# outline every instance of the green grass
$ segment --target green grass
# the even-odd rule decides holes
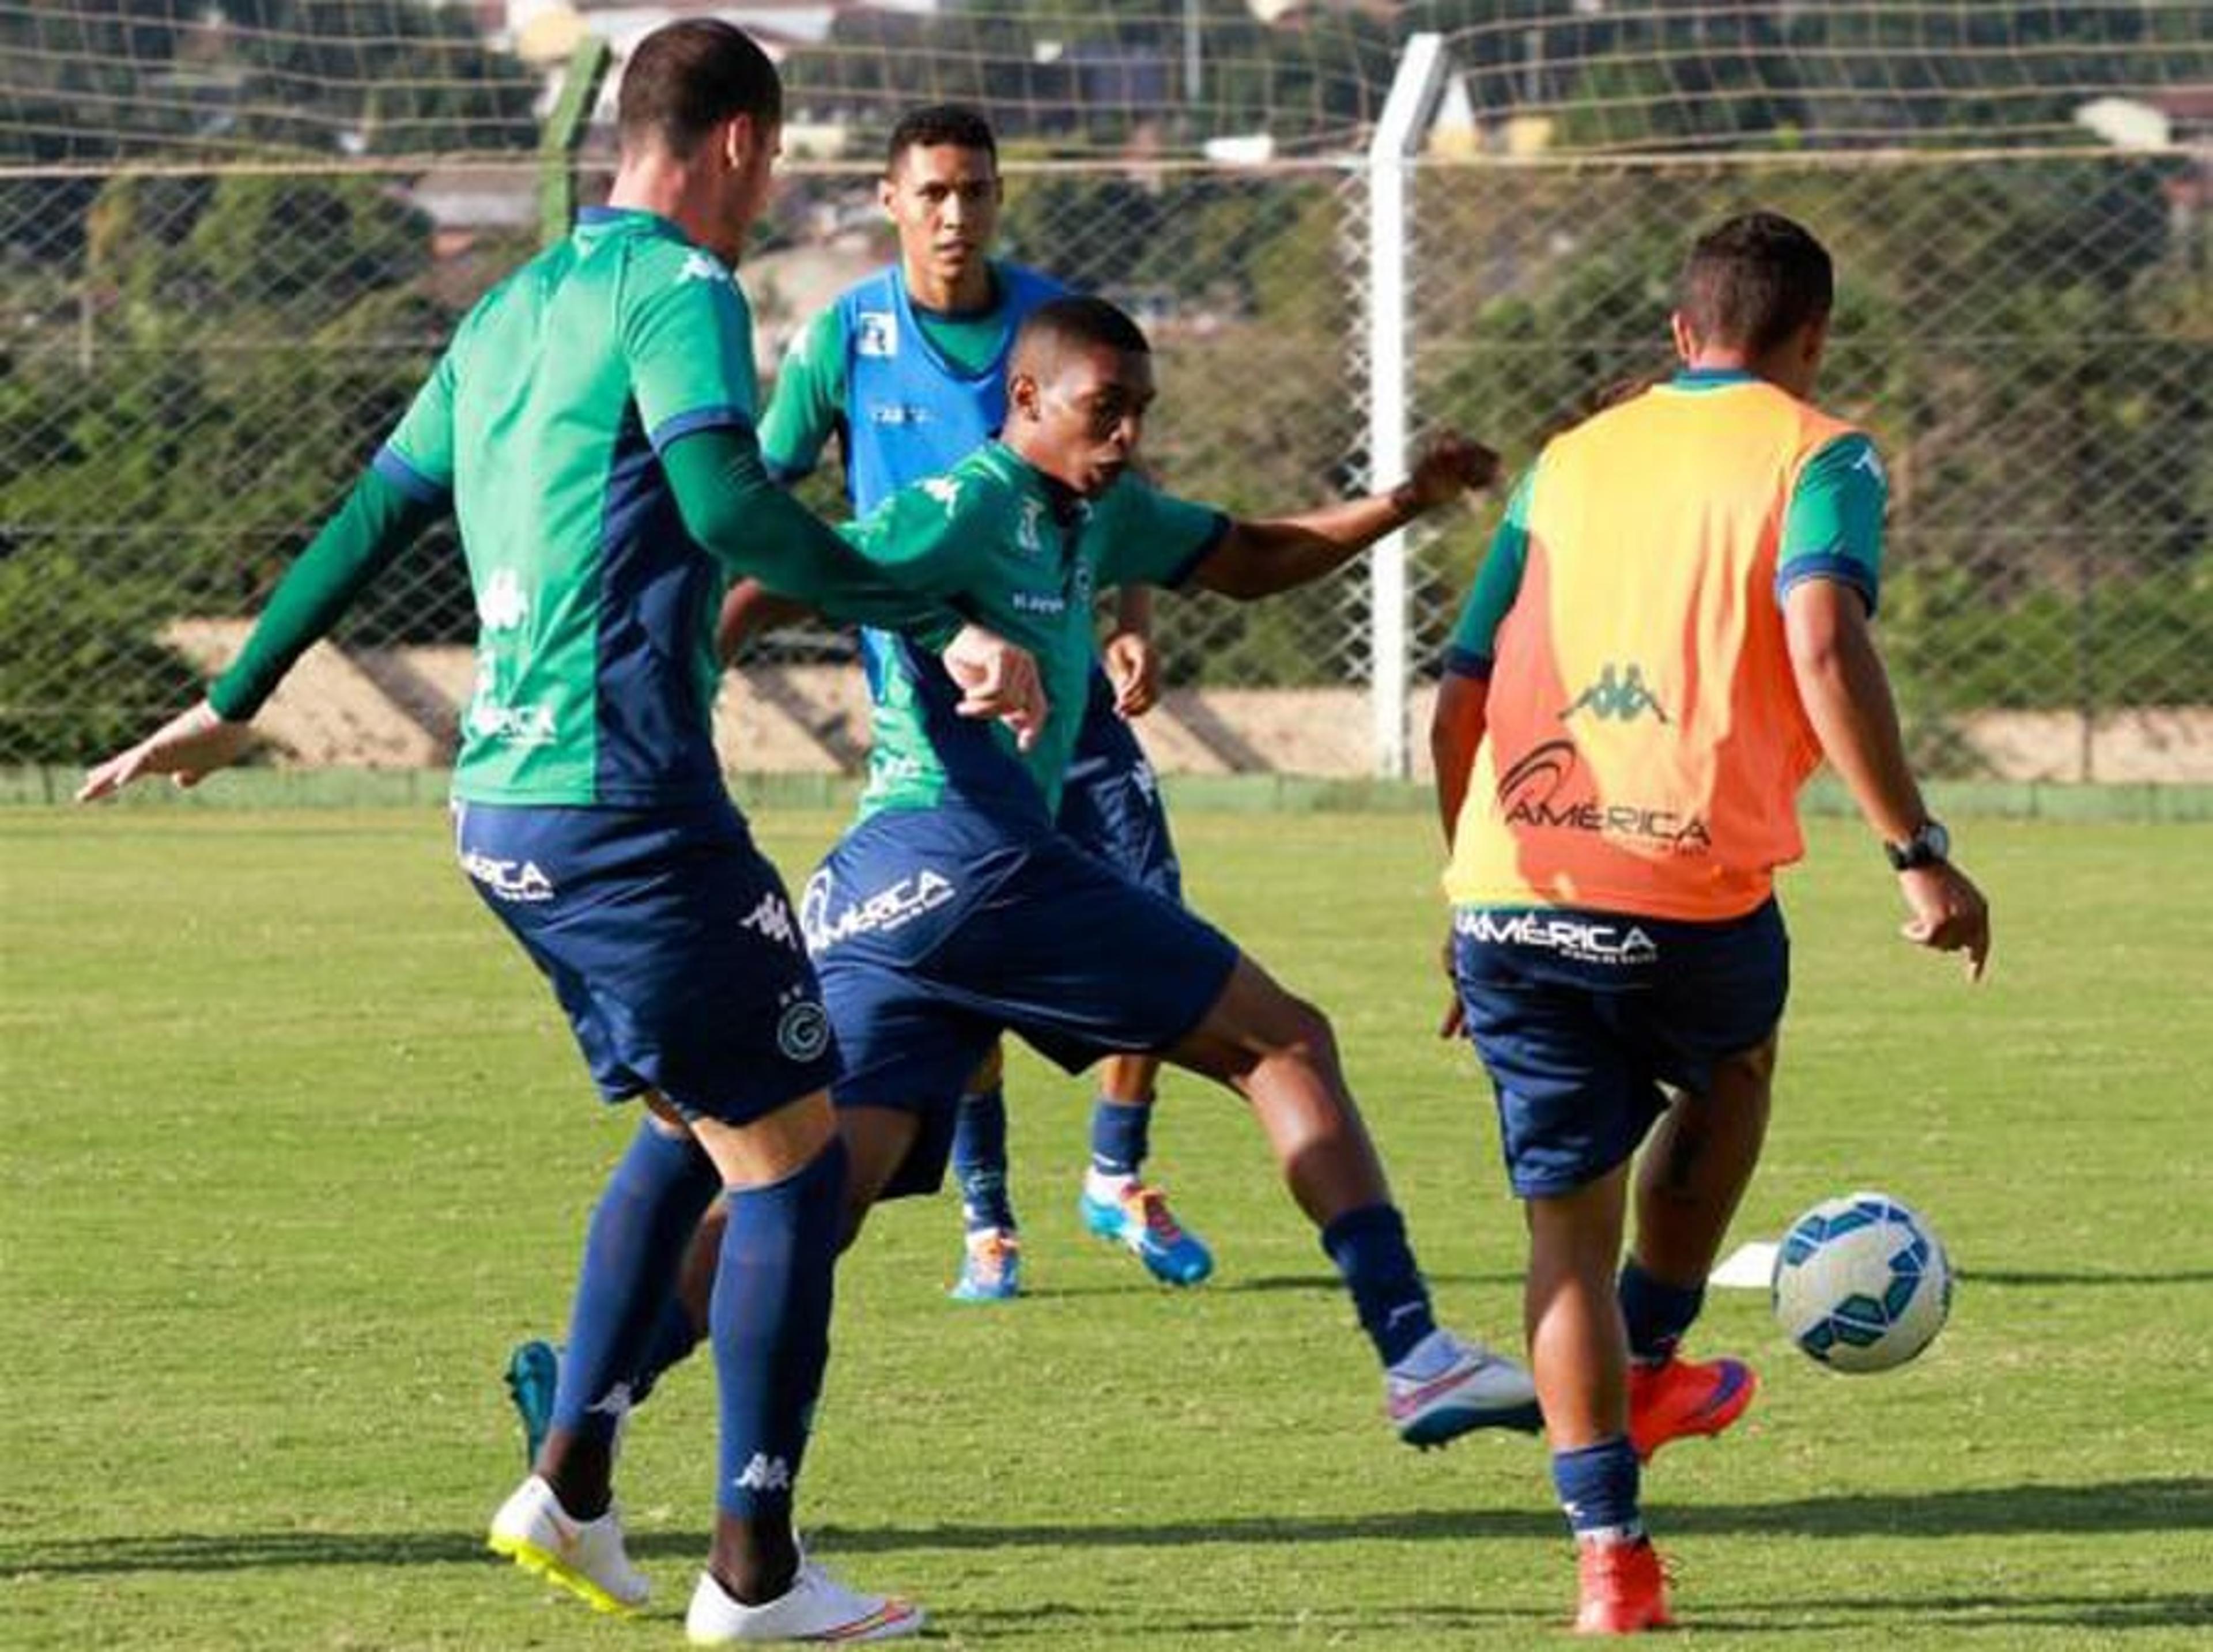
[[[661,1615],[642,1625],[597,1620],[480,1553],[483,1522],[520,1467],[497,1372],[515,1338],[558,1326],[583,1215],[626,1125],[594,1104],[546,992],[450,868],[442,816],[430,812],[1,814],[0,1646],[335,1649],[669,1646],[703,1545],[713,1466],[710,1372],[683,1369],[631,1431],[624,1489]],[[1886,1377],[1838,1379],[1785,1349],[1756,1295],[1717,1293],[1697,1344],[1749,1352],[1766,1380],[1758,1407],[1727,1442],[1677,1448],[1647,1478],[1649,1513],[1678,1568],[1677,1606],[1699,1646],[2199,1647],[2213,1628],[2213,1182],[2204,1102],[2213,861],[2202,827],[1961,824],[1962,854],[1994,895],[1997,965],[1984,990],[1896,942],[1889,881],[1864,838],[1828,823],[1788,888],[1797,974],[1775,1132],[1739,1231],[1767,1235],[1818,1197],[1874,1184],[1915,1202],[1937,1225],[1964,1273],[1953,1323],[1922,1362]],[[1170,1080],[1155,1165],[1223,1259],[1215,1283],[1172,1295],[1078,1234],[1072,1208],[1087,1113],[1084,1088],[1021,1057],[1010,1088],[1034,1298],[1003,1312],[948,1305],[956,1220],[946,1201],[881,1211],[843,1274],[835,1361],[802,1504],[815,1547],[859,1582],[912,1592],[931,1607],[940,1645],[1030,1649],[1554,1645],[1572,1568],[1538,1447],[1503,1437],[1417,1456],[1387,1436],[1375,1372],[1342,1295],[1235,1103],[1190,1080]],[[1489,1100],[1466,1052],[1438,1043],[1433,850],[1420,816],[1192,814],[1179,821],[1195,898],[1286,981],[1329,1007],[1443,1308],[1457,1325],[1505,1337],[1518,1316],[1519,1217],[1504,1191]],[[771,815],[763,838],[795,876],[835,827],[829,816]]]

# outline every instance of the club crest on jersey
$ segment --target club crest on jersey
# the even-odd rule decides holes
[[[857,314],[855,347],[857,355],[864,357],[886,358],[895,357],[898,352],[898,326],[895,314],[889,312],[862,311]]]
[[[1027,556],[1036,557],[1043,554],[1042,527],[1045,508],[1044,502],[1035,498],[1027,498],[1022,501],[1015,531],[1015,539],[1019,550]]]

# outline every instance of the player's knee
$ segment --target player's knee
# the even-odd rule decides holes
[[[1326,1013],[1314,1004],[1286,994],[1275,1009],[1267,1039],[1270,1054],[1290,1058],[1322,1070],[1334,1071],[1338,1064],[1338,1049],[1332,1026]]]

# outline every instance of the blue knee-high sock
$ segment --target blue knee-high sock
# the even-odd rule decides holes
[[[672,1292],[657,1318],[647,1342],[643,1356],[631,1385],[632,1405],[643,1403],[666,1372],[688,1357],[706,1336],[679,1293]]]
[[[1101,1095],[1094,1100],[1091,1128],[1091,1163],[1094,1169],[1106,1176],[1137,1176],[1149,1153],[1151,1106],[1120,1103]]]
[[[1576,1538],[1606,1542],[1631,1542],[1643,1534],[1639,1506],[1639,1467],[1632,1445],[1625,1436],[1614,1436],[1590,1446],[1552,1454],[1552,1472],[1562,1508]]]
[[[711,1301],[710,1326],[720,1391],[719,1507],[741,1519],[788,1517],[826,1362],[848,1158],[842,1140],[836,1138],[803,1169],[771,1186],[729,1190],[729,1214]]]
[[[1012,1232],[1016,1227],[1008,1186],[1007,1118],[1003,1087],[995,1084],[990,1089],[962,1096],[957,1108],[951,1156],[953,1173],[961,1198],[965,1226],[970,1233],[993,1228]]]
[[[1688,1287],[1673,1285],[1649,1275],[1632,1258],[1623,1265],[1618,1283],[1618,1295],[1628,1333],[1631,1357],[1642,1362],[1660,1363],[1672,1356],[1681,1338],[1701,1311],[1704,1292],[1703,1284]]]
[[[643,1122],[611,1176],[589,1223],[552,1418],[552,1426],[600,1439],[610,1438],[630,1401],[632,1378],[662,1307],[672,1296],[677,1270],[692,1232],[720,1183],[708,1155],[687,1137],[674,1137]]]
[[[1395,1364],[1436,1328],[1427,1289],[1413,1258],[1400,1212],[1387,1203],[1344,1212],[1321,1230],[1321,1246],[1338,1268],[1353,1297],[1360,1320],[1386,1367]]]

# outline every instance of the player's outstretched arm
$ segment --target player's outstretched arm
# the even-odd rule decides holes
[[[93,766],[76,796],[82,802],[108,796],[143,775],[168,774],[181,786],[194,785],[208,773],[235,762],[251,745],[251,720],[303,650],[328,632],[353,598],[446,510],[444,496],[429,486],[404,487],[375,468],[364,473],[345,501],[278,584],[238,657],[212,685],[206,698],[164,724],[144,740]]]
[[[1240,600],[1251,600],[1288,590],[1324,576],[1369,548],[1376,540],[1471,490],[1489,486],[1499,473],[1499,460],[1489,448],[1448,432],[1426,448],[1410,478],[1387,492],[1332,505],[1282,519],[1234,521],[1216,547],[1192,570],[1190,583]]]
[[[1867,823],[1887,844],[1904,844],[1930,820],[1909,764],[1888,680],[1872,636],[1865,603],[1859,591],[1840,581],[1808,577],[1792,586],[1784,598],[1785,635],[1798,691],[1825,756],[1844,781]],[[1947,859],[1899,873],[1900,892],[1911,914],[1901,931],[1908,941],[1938,950],[1963,952],[1971,980],[1982,978],[1991,946],[1988,904],[1978,887]]]

